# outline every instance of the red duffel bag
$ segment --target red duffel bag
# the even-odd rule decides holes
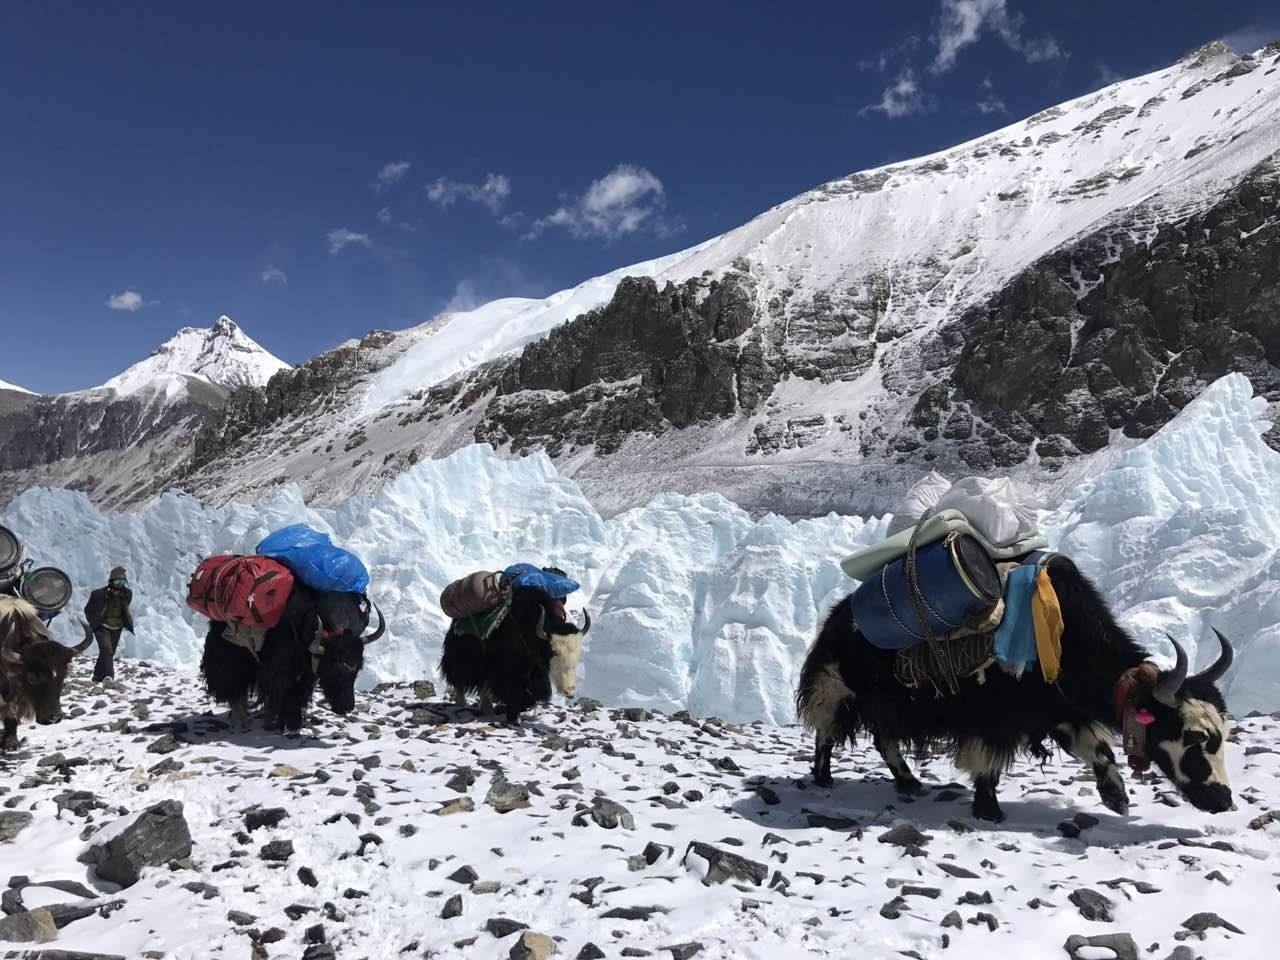
[[[267,629],[275,626],[283,614],[294,584],[293,574],[282,564],[267,557],[255,556],[214,556],[201,562],[189,582],[187,605],[211,620],[237,624],[256,629]]]

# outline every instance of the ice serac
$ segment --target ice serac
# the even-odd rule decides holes
[[[446,623],[437,601],[444,584],[473,570],[524,560],[559,565],[584,584],[569,606],[588,605],[593,616],[579,692],[607,702],[692,711],[737,720],[792,721],[791,697],[802,656],[830,607],[855,585],[838,570],[844,555],[885,535],[889,517],[871,520],[833,515],[794,523],[773,515],[757,520],[722,496],[666,494],[606,520],[543,453],[509,460],[475,444],[440,460],[421,461],[371,497],[353,497],[335,508],[308,508],[297,487],[285,486],[259,505],[208,506],[173,491],[134,513],[102,513],[81,492],[27,490],[0,515],[27,543],[29,555],[67,568],[82,599],[117,562],[127,565],[134,583],[138,636],[125,640],[125,653],[185,667],[197,664],[205,623],[184,605],[186,579],[201,557],[214,553],[249,552],[269,530],[304,520],[362,556],[372,574],[371,592],[389,619],[388,635],[371,648],[367,681],[434,677]],[[1179,638],[1202,666],[1213,655],[1212,626],[1232,637],[1239,653],[1224,688],[1235,712],[1280,707],[1280,454],[1263,443],[1265,405],[1242,374],[1215,383],[1152,438],[1121,454],[1042,519],[1052,542],[1098,582],[1122,620],[1157,652],[1168,652],[1163,630]],[[70,642],[72,626],[64,616],[54,626]]]

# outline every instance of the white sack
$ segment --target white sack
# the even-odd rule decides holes
[[[937,506],[940,497],[951,488],[950,481],[935,471],[932,471],[908,490],[890,523],[887,534],[891,536],[903,530],[914,526],[925,513],[933,511]]]
[[[1037,534],[1038,530],[1031,494],[1022,484],[1008,478],[987,478],[974,476],[959,480],[940,496],[935,505],[935,510],[954,509],[963,513],[972,525],[994,546],[1004,546]]]

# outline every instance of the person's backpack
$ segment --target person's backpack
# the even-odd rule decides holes
[[[261,556],[218,556],[208,558],[198,565],[188,585],[187,605],[211,620],[258,629],[266,629],[276,626],[282,617],[294,585],[294,578],[289,569],[277,561]]]

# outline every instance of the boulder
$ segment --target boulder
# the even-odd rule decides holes
[[[192,840],[181,802],[165,800],[146,809],[139,815],[108,825],[92,840],[78,858],[79,862],[93,866],[99,878],[126,888],[137,882],[144,867],[162,865],[171,861],[189,857],[192,851]]]

